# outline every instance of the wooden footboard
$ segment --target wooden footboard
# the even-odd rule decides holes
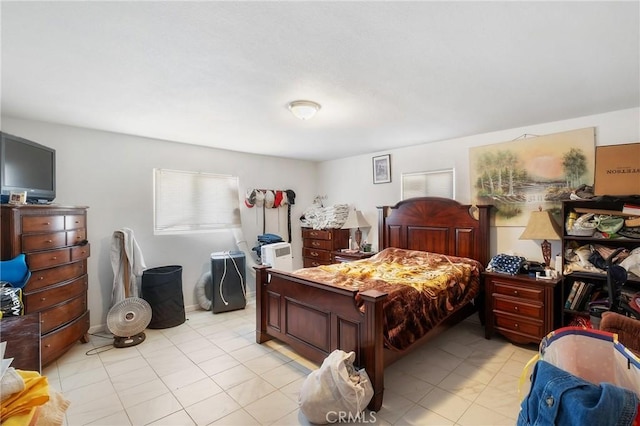
[[[347,352],[353,351],[356,355],[355,364],[366,370],[374,388],[374,396],[369,405],[370,410],[378,411],[382,404],[384,384],[383,323],[383,302],[387,295],[377,291],[367,291],[360,294],[364,303],[362,311],[355,304],[356,291],[333,287],[300,278],[287,273],[260,266],[256,268],[256,317],[257,323],[256,340],[259,344],[273,337],[289,345],[298,353],[308,359],[320,364],[333,350],[341,349]]]

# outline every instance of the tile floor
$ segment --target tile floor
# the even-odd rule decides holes
[[[209,311],[188,311],[186,323],[167,329],[146,331],[147,341],[130,348],[116,349],[112,347],[112,339],[93,335],[89,344],[79,344],[43,371],[52,386],[72,402],[66,414],[66,425],[305,425],[309,424],[297,405],[298,392],[307,374],[318,366],[296,355],[286,346],[273,341],[260,345],[255,343],[255,304],[251,303],[243,310],[214,315]],[[368,413],[367,422],[384,425],[515,425],[519,408],[518,379],[525,364],[536,352],[536,346],[522,347],[512,345],[498,335],[487,341],[475,316],[442,334],[438,338],[388,368],[385,374],[385,392],[383,408],[378,413]]]

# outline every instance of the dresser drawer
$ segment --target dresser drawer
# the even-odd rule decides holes
[[[40,313],[41,327],[41,333],[44,334],[54,329],[75,319],[83,314],[87,309],[87,298],[86,294],[83,294],[71,300],[52,307]]]
[[[72,322],[54,331],[42,336],[41,343],[41,349],[42,365],[46,366],[75,344],[78,339],[86,334],[89,328],[89,310],[83,314],[83,315]]]
[[[514,283],[506,283],[498,281],[494,281],[494,292],[497,294],[509,296],[535,301],[544,302],[544,288],[534,288],[523,286],[518,285]]]
[[[85,244],[80,246],[75,246],[71,248],[71,261],[73,261],[85,259],[89,257],[90,255],[90,246],[89,244]]]
[[[496,325],[498,329],[507,330],[529,335],[538,338],[542,338],[545,334],[542,321],[529,321],[525,319],[514,316],[499,314],[501,313],[496,313],[495,318]]]
[[[25,308],[30,312],[40,311],[78,296],[86,292],[88,288],[88,281],[87,274],[69,283],[62,283],[58,285],[49,287],[44,290],[32,293],[26,294],[23,297]]]
[[[307,229],[303,229],[302,234],[303,239],[311,239],[332,240],[333,238],[333,234],[331,230],[321,230]]]
[[[83,215],[68,215],[64,217],[64,229],[69,230],[75,229],[86,228],[86,217]]]
[[[52,268],[35,271],[32,274],[24,289],[25,293],[30,293],[51,285],[65,281],[67,281],[85,274],[86,270],[85,260]]]
[[[71,262],[71,253],[68,248],[54,250],[27,254],[26,259],[29,269],[33,271]]]
[[[57,215],[55,216],[22,216],[22,233],[43,233],[64,230],[65,228],[65,221],[64,216]]]
[[[331,252],[329,251],[310,248],[305,247],[303,250],[303,257],[317,260],[322,261],[331,261]]]
[[[324,261],[315,259],[305,258],[307,257],[303,258],[303,267],[305,268],[331,264],[333,262],[329,261]]]
[[[521,315],[535,319],[544,320],[544,309],[542,304],[526,303],[521,300],[508,299],[508,298],[495,297],[493,303],[494,309],[498,311],[520,315]]]
[[[66,239],[66,243],[68,246],[77,245],[81,244],[82,242],[86,241],[86,230],[84,229],[77,229],[79,230],[70,231],[65,234],[67,234]]]
[[[328,240],[310,239],[304,239],[303,242],[303,247],[305,247],[323,250],[331,251],[333,246],[332,241]]]
[[[24,252],[39,251],[67,246],[67,236],[65,232],[57,232],[55,233],[23,235],[22,238],[22,247]]]

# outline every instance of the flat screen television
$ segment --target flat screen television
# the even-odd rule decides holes
[[[11,192],[27,192],[27,203],[48,203],[54,200],[56,195],[56,153],[53,149],[29,140],[1,132],[0,151],[0,194],[2,203],[8,203]]]

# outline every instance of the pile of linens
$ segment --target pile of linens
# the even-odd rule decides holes
[[[0,394],[1,400],[0,421],[3,426],[46,425],[62,425],[64,421],[64,414],[70,403],[61,394],[50,387],[46,377],[34,371],[19,370],[9,366],[0,380]]]

